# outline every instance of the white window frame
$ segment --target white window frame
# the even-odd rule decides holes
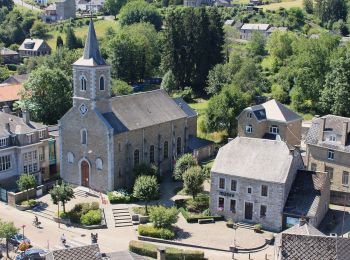
[[[250,132],[251,134],[253,130],[252,125],[248,124],[250,125],[246,125],[245,128],[245,132],[250,134]]]
[[[279,127],[276,125],[271,125],[269,129],[269,132],[272,134],[279,134]]]
[[[67,155],[67,161],[69,164],[73,164],[74,162],[74,154],[72,152],[68,152]]]
[[[218,185],[218,189],[223,190],[227,189],[226,188],[226,179],[223,177],[219,177]],[[220,186],[220,180],[223,179],[224,181],[224,186],[222,189]]]
[[[342,176],[342,185],[345,186],[349,186],[349,172],[347,171],[343,171]],[[344,180],[345,178],[346,180],[346,182],[344,182]],[[345,177],[346,175],[346,178]]]
[[[33,141],[33,134],[31,133],[32,134],[27,134],[27,140],[30,145]]]
[[[252,194],[253,192],[253,188],[250,186],[248,186],[247,189],[247,194]],[[250,193],[248,192],[250,188],[251,192]]]
[[[223,199],[223,205],[222,210],[223,208],[222,212],[225,211],[225,197],[221,196],[218,196],[217,204],[217,208],[219,211],[220,207],[220,202],[219,204],[220,199]]]
[[[259,217],[261,218],[265,218],[267,216],[268,206],[264,204],[261,204],[260,207]],[[264,207],[265,205],[266,210],[265,211],[265,215],[263,215],[261,214],[262,210],[261,210],[263,205]]]
[[[98,171],[102,171],[103,169],[103,162],[101,158],[97,158],[96,161],[96,168]]]
[[[328,150],[327,152],[327,156],[328,160],[332,160],[333,162],[334,158],[334,150]]]
[[[43,139],[45,134],[45,130],[41,130],[37,131],[39,132],[39,139]]]
[[[268,197],[269,192],[269,188],[268,185],[264,184],[261,185],[261,189],[260,193],[261,197]],[[263,188],[263,186],[266,186],[267,188],[267,195],[266,196],[262,194]]]
[[[11,155],[9,154],[5,155],[0,156],[0,172],[3,172],[11,169],[12,167]]]
[[[336,135],[333,134],[329,136],[329,141],[334,142],[336,142]]]
[[[231,179],[231,183],[229,184],[231,184],[230,189],[231,191],[236,192],[237,192],[238,188],[238,184],[237,180],[233,179]],[[233,190],[232,188],[232,184],[233,180],[236,184],[235,185],[236,187],[235,188],[237,189]]]
[[[0,138],[0,148],[7,147],[8,145],[8,137],[4,137],[6,138]]]

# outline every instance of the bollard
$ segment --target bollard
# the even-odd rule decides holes
[[[247,259],[251,260],[250,256],[250,252],[248,255],[249,258]]]

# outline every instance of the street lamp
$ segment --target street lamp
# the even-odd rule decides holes
[[[58,228],[60,228],[60,216],[59,205],[60,201],[57,201],[58,209]],[[57,183],[56,187],[59,188],[59,186]]]
[[[27,226],[23,224],[22,227],[21,225],[22,230],[23,242],[24,240],[24,228]]]

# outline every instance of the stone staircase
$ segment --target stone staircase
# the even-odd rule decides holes
[[[112,211],[114,222],[115,227],[120,227],[131,226],[133,225],[130,213],[128,208],[112,208]]]
[[[240,228],[249,229],[253,230],[254,229],[254,225],[252,224],[245,223],[241,222],[236,222],[238,223],[234,223]]]
[[[84,197],[84,198],[88,197],[88,195],[86,191],[78,188],[76,188],[75,190],[74,188],[74,193],[75,197]]]

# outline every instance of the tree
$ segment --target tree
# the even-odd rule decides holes
[[[127,3],[127,0],[106,0],[104,6],[105,10],[111,15],[115,15],[119,13],[120,9]]]
[[[68,27],[66,30],[66,47],[71,50],[73,49],[82,48],[83,46],[81,39],[77,38],[72,27]]]
[[[31,29],[30,28],[30,33],[31,37],[39,38],[41,39],[46,37],[46,34],[48,30],[46,24],[38,20],[39,21],[35,21]]]
[[[1,0],[0,3],[0,9],[4,7],[5,7],[10,11],[12,11],[14,6],[14,4],[13,0]]]
[[[295,40],[295,36],[292,32],[288,32],[277,30],[275,30],[268,38],[266,47],[270,55],[274,58],[278,59],[279,61],[283,61],[285,60],[293,54],[293,49],[292,45],[294,40]]]
[[[156,177],[154,176],[139,176],[136,180],[134,185],[133,192],[133,196],[145,202],[146,215],[148,215],[148,207],[147,207],[149,202],[154,199],[159,195],[159,188]]]
[[[321,21],[323,23],[332,23],[341,19],[345,21],[347,14],[347,10],[346,1],[344,0],[316,0],[316,13],[318,17]]]
[[[10,71],[6,68],[8,67],[2,66],[0,66],[0,82],[4,81],[5,80],[10,76]]]
[[[37,184],[36,180],[34,175],[30,174],[22,174],[17,182],[17,184],[20,190],[22,191],[26,191],[26,196],[28,202],[29,200],[29,189],[36,188]]]
[[[331,70],[327,73],[325,83],[325,87],[322,92],[320,100],[321,102],[321,107],[324,113],[329,113],[341,116],[348,117],[350,116],[350,105],[349,107],[350,99],[350,53],[348,52],[342,57],[337,57],[331,61]]]
[[[214,66],[212,70],[209,70],[206,90],[207,94],[212,95],[219,93],[224,86],[232,82],[232,76],[233,76],[230,69],[230,65],[231,64],[228,63],[224,64],[218,64]]]
[[[112,80],[112,95],[114,96],[127,95],[133,93],[133,88],[129,84],[124,81],[116,79],[114,80]]]
[[[164,76],[162,80],[161,87],[161,89],[163,89],[169,94],[171,94],[176,88],[177,90],[177,85],[175,77],[171,70],[169,70]]]
[[[32,113],[33,117],[36,121],[43,122],[46,124],[56,124],[58,119],[60,119],[70,108],[72,104],[71,102],[72,90],[70,82],[62,70],[55,68],[52,69],[42,66],[30,73],[28,81],[24,85],[24,89],[21,93],[22,100],[24,100],[27,109],[29,109]]]
[[[187,154],[182,155],[176,162],[174,169],[174,178],[177,180],[183,180],[183,173],[189,168],[197,165],[197,161],[196,160],[192,155],[192,154],[187,153]]]
[[[205,177],[200,166],[193,166],[188,169],[183,173],[184,187],[186,193],[192,195],[193,199],[195,199],[196,195],[202,191],[203,191],[203,183],[205,179]]]
[[[6,241],[6,250],[7,258],[10,259],[11,259],[9,255],[9,242],[10,238],[17,234],[19,230],[19,229],[14,226],[13,222],[4,222],[0,220],[0,238],[4,238]]]
[[[144,23],[148,23],[153,24],[156,30],[159,31],[161,28],[162,24],[162,20],[161,16],[156,8],[148,3],[142,0],[134,0],[136,1],[131,1],[121,8],[119,16],[119,21],[122,26],[129,25],[142,22]]]
[[[141,82],[144,78],[152,76],[153,74],[158,68],[160,61],[160,53],[157,33],[152,25],[144,23],[141,23],[128,26],[125,26],[119,30],[117,34],[109,43],[109,61],[112,66],[112,76],[127,82]]]
[[[265,50],[266,40],[265,36],[261,33],[256,31],[254,31],[250,40],[247,45],[247,47],[251,56],[253,57],[257,56],[261,56],[265,55]]]
[[[178,221],[178,211],[175,207],[167,208],[163,206],[156,206],[158,207],[153,207],[150,211],[150,219],[155,227],[158,228],[169,228]]]
[[[282,103],[287,103],[289,98],[288,93],[286,90],[284,90],[282,86],[278,84],[273,84],[271,88],[271,94],[272,98],[273,98]]]
[[[133,170],[134,177],[136,178],[140,176],[155,176],[157,177],[158,170],[157,166],[156,166],[153,164],[150,165],[145,163],[141,163],[137,165],[136,165]]]
[[[59,185],[57,182],[56,184],[50,191],[51,198],[54,204],[57,205],[58,205],[60,201],[62,204],[64,214],[66,212],[65,207],[66,203],[72,199],[73,198],[75,198],[74,193],[72,186],[69,183],[63,182]]]
[[[307,13],[312,14],[314,10],[313,1],[314,0],[303,0],[303,6],[305,10]]]
[[[56,49],[62,48],[64,44],[62,37],[59,35],[56,40]]]
[[[240,89],[233,85],[228,86],[223,88],[223,90],[219,94],[215,95],[209,100],[208,107],[206,111],[206,126],[209,131],[226,131],[230,135],[234,136],[237,124],[236,119],[240,112],[250,104],[252,96],[248,92],[244,92]]]

